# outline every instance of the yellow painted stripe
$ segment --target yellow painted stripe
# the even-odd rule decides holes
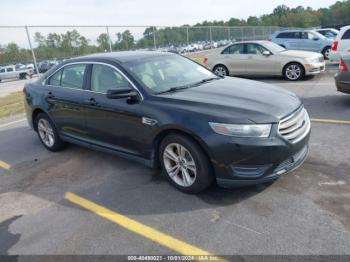
[[[10,170],[11,166],[7,163],[3,161],[0,160],[0,168],[2,168],[6,170]]]
[[[143,224],[135,220],[129,218],[123,215],[99,205],[95,203],[81,197],[73,193],[68,192],[64,195],[66,199],[94,213],[123,227],[128,230],[151,240],[159,244],[177,252],[183,255],[195,255],[210,256],[214,256],[213,254],[180,240],[159,231],[149,226]]]
[[[350,121],[346,120],[342,120],[330,119],[323,119],[315,118],[311,118],[312,123],[313,122],[326,123],[341,124],[350,124]]]

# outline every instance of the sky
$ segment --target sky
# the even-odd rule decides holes
[[[136,25],[177,26],[185,24],[193,24],[207,20],[227,20],[232,17],[246,19],[250,16],[259,16],[263,14],[270,13],[278,5],[284,4],[290,7],[295,7],[301,5],[305,7],[309,6],[316,9],[322,7],[327,7],[335,2],[335,0],[259,0],[202,0],[198,1],[190,0],[118,0],[33,0],[16,0],[8,1],[0,0],[0,26],[27,25]],[[25,45],[26,39],[23,35],[23,29],[6,29],[0,28],[0,44],[5,44],[9,42],[15,41]],[[138,34],[142,31],[139,28],[134,34]],[[44,34],[49,30],[41,29]],[[88,35],[93,35],[92,30],[90,30]]]

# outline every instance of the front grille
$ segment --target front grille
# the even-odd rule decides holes
[[[287,140],[292,143],[296,143],[304,138],[308,133],[310,129],[311,125],[309,117],[307,111],[303,108],[302,108],[298,110],[298,111],[291,115],[281,120],[279,124],[278,131],[281,136]]]

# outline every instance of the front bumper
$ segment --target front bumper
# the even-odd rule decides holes
[[[296,143],[291,143],[277,133],[277,124],[272,129],[271,134],[269,138],[236,138],[219,135],[212,135],[206,140],[210,149],[210,157],[216,176],[217,184],[224,187],[236,187],[264,183],[276,179],[280,176],[295,169],[301,165],[307,157],[308,149],[308,143],[310,135],[310,130],[301,140]]]
[[[314,75],[319,74],[324,71],[325,71],[325,62],[320,62],[318,63],[310,63],[304,64],[305,70],[305,74],[308,75]]]

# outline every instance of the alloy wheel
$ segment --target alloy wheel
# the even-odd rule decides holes
[[[39,135],[42,141],[47,147],[51,147],[54,145],[55,141],[55,137],[53,129],[50,123],[45,119],[41,118],[38,122],[38,129]]]
[[[194,160],[192,156],[188,150],[182,145],[177,143],[172,143],[167,145],[163,153],[163,158],[164,164],[166,171],[171,179],[178,185],[184,187],[189,187],[195,182],[197,173],[197,168]]]
[[[216,68],[215,66],[214,73],[221,76],[227,76],[227,72],[225,68],[222,66],[217,66]]]
[[[292,80],[296,80],[300,78],[302,73],[302,70],[300,66],[296,64],[293,64],[289,65],[286,69],[286,75],[288,79]]]

